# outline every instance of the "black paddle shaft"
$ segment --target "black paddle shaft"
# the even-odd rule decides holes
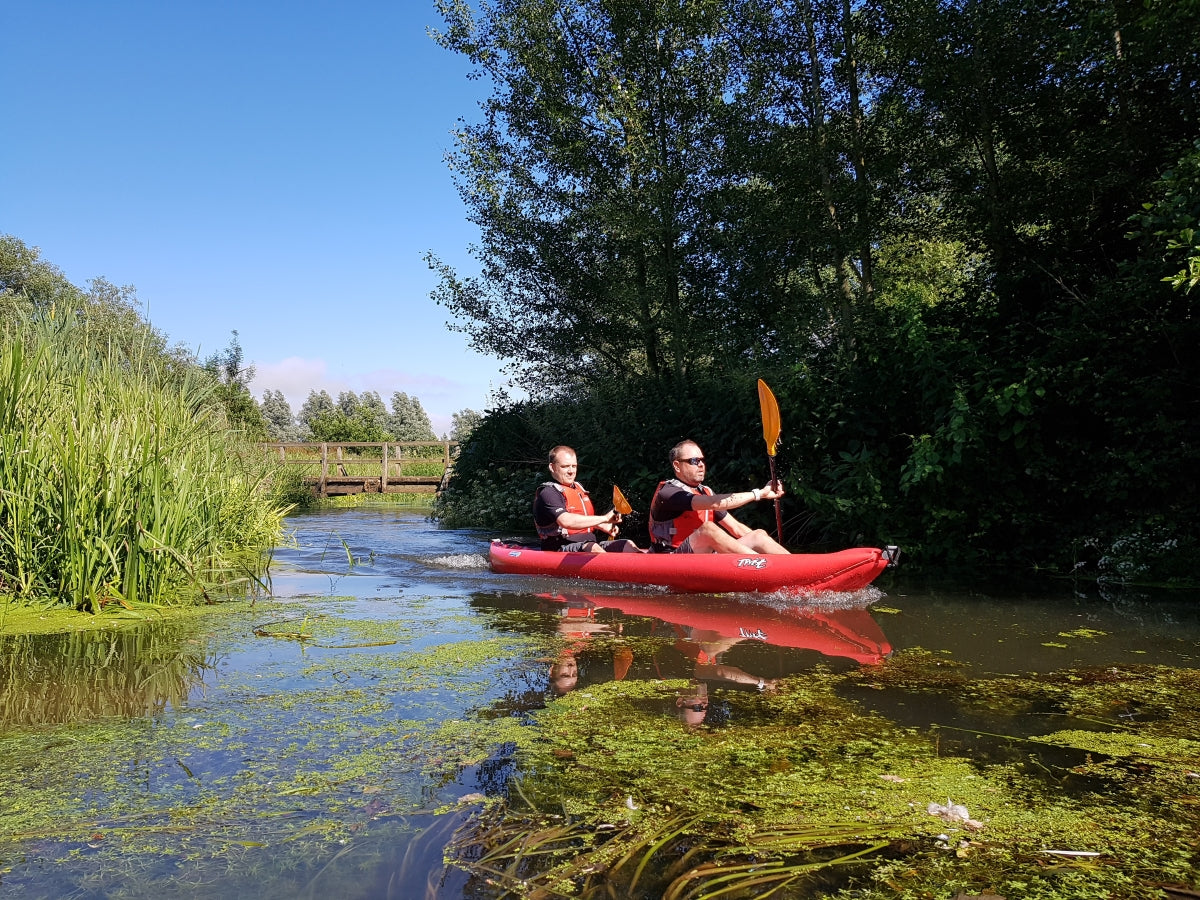
[[[783,541],[782,534],[782,530],[781,507],[779,498],[775,498],[774,502],[777,532],[777,541],[782,545]],[[778,480],[776,476],[775,458],[772,454],[769,459],[772,489],[778,489]]]

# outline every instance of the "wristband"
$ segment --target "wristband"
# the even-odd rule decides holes
[[[757,488],[752,490],[752,494],[755,502],[759,501],[761,498],[761,490]]]

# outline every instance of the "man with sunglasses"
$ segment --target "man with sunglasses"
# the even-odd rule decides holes
[[[706,472],[706,462],[700,448],[694,441],[685,440],[671,449],[669,457],[675,477],[660,483],[651,502],[649,524],[653,551],[662,552],[689,553],[784,554],[789,552],[761,529],[752,529],[734,518],[729,511],[762,500],[774,500],[785,495],[781,482],[748,491],[729,493],[715,493],[702,483]]]
[[[621,516],[614,508],[604,515],[597,515],[587,491],[576,480],[578,465],[575,450],[561,444],[549,452],[549,470],[554,480],[542,484],[535,495],[533,509],[535,525],[543,550],[570,552],[641,552],[634,542],[626,539],[615,540]]]

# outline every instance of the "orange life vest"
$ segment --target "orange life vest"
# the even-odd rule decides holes
[[[577,482],[569,486],[565,486],[556,482],[547,482],[538,487],[553,486],[563,494],[565,511],[579,515],[594,516],[595,511],[587,491]],[[574,535],[587,534],[591,540],[594,532],[589,528],[566,529],[555,522],[546,525],[535,524],[539,538],[544,540],[558,536],[568,538]]]
[[[654,520],[653,513],[658,494],[665,485],[670,484],[680,487],[693,494],[713,495],[713,491],[703,484],[693,487],[674,478],[658,483],[650,508],[649,529],[652,543],[663,548],[676,549],[705,522],[715,521],[715,510],[709,509],[700,510],[688,509],[673,519],[662,521]]]

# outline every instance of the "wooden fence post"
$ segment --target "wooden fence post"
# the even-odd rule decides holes
[[[380,490],[381,494],[387,492],[388,472],[389,467],[388,452],[388,443],[384,441],[382,447],[382,456],[381,483]]]
[[[321,447],[321,473],[319,487],[319,496],[323,497],[326,496],[326,481],[328,473],[328,446],[327,442],[322,442]]]

